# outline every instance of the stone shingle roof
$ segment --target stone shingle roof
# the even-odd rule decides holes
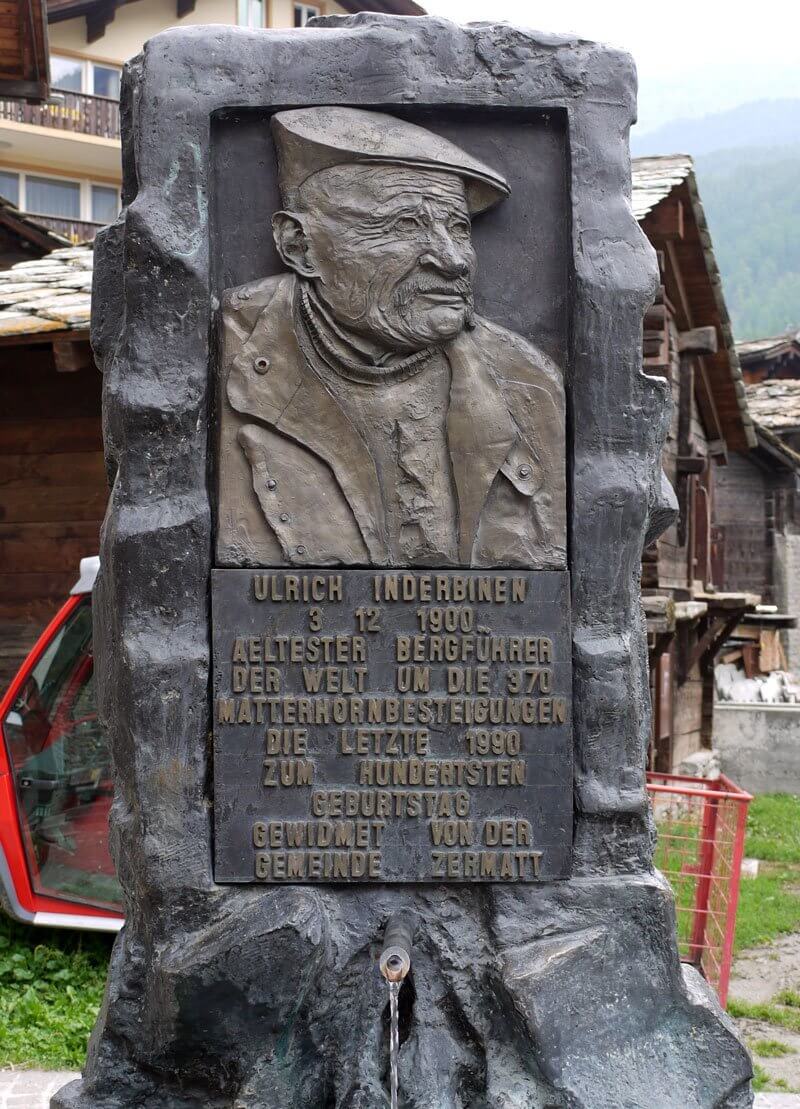
[[[800,427],[800,380],[786,379],[773,379],[747,386],[748,405],[753,418],[757,423],[775,433]]]
[[[93,252],[90,246],[78,246],[56,250],[40,259],[21,262],[0,273],[0,338],[53,331],[88,329],[90,320]]]
[[[640,221],[671,193],[672,189],[681,184],[693,173],[693,161],[689,155],[678,154],[674,155],[637,158],[632,160],[632,205],[635,218]]]
[[[800,354],[800,334],[792,331],[781,335],[740,342],[736,344],[737,352],[742,362],[776,358],[789,353],[793,350]]]

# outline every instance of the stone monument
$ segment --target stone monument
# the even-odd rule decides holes
[[[628,56],[594,44],[496,25],[364,15],[322,18],[304,32],[191,27],[157,36],[128,68],[123,99],[124,215],[98,239],[92,340],[105,374],[105,436],[113,491],[102,544],[96,635],[101,697],[117,770],[111,834],[127,907],[84,1077],[54,1098],[54,1108],[374,1109],[388,1104],[387,1007],[376,964],[386,924],[400,912],[415,922],[413,966],[399,993],[401,1105],[423,1109],[739,1109],[751,1104],[749,1059],[702,979],[678,963],[671,892],[654,869],[643,766],[650,711],[639,587],[641,549],[674,515],[659,465],[667,402],[665,383],[641,374],[641,318],[656,285],[655,260],[630,211],[628,133],[636,105],[634,68]]]

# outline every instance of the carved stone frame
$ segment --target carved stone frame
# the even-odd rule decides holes
[[[127,903],[128,925],[115,950],[108,995],[91,1048],[87,1077],[55,1099],[62,1106],[127,1105],[143,1091],[160,1106],[143,1071],[174,1068],[161,1039],[196,949],[192,938],[223,923],[246,930],[266,891],[252,890],[247,900],[212,884],[208,585],[212,559],[213,484],[210,428],[214,391],[208,221],[211,116],[222,108],[337,104],[381,108],[417,106],[564,109],[568,118],[572,231],[571,331],[567,373],[574,686],[575,792],[574,877],[543,901],[542,916],[555,913],[559,931],[584,936],[592,914],[618,921],[619,967],[606,973],[632,989],[631,1018],[662,1004],[679,1013],[665,1059],[683,1059],[675,1079],[676,1105],[748,1105],[746,1057],[700,993],[690,997],[682,983],[672,930],[671,901],[651,867],[644,767],[650,713],[644,624],[639,601],[640,560],[645,535],[660,501],[660,452],[666,427],[667,387],[641,372],[642,317],[658,280],[655,257],[631,212],[628,134],[635,112],[635,71],[628,55],[595,44],[484,23],[461,28],[441,19],[364,15],[324,18],[309,32],[252,32],[229,27],[185,28],[158,35],[128,67],[123,100],[124,216],[98,238],[92,338],[104,375],[104,434],[113,490],[103,533],[95,624],[102,710],[111,738],[117,782],[111,837]],[[527,1019],[537,1027],[537,1070],[577,1106],[587,1089],[609,1105],[619,1096],[583,1033],[559,1027],[557,1010],[564,1000],[542,970],[542,987]],[[641,902],[652,919],[643,932],[645,971],[624,965],[625,927]],[[181,1099],[173,1088],[164,1105],[218,1104]],[[190,1055],[196,1030],[175,1028]],[[647,975],[658,982],[662,1000],[652,998]],[[630,1082],[623,1065],[613,1082]],[[586,1054],[570,1043],[584,1035]],[[213,1064],[196,1064],[195,1079]]]

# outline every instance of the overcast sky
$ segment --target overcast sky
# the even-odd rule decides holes
[[[545,31],[572,32],[627,48],[636,58],[640,77],[640,121],[643,131],[675,117],[700,115],[757,99],[800,95],[800,0],[676,0],[660,3],[649,0],[486,0],[420,0],[427,11],[460,21],[502,19]]]

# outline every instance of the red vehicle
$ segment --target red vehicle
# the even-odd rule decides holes
[[[46,628],[0,703],[0,906],[19,921],[36,925],[115,931],[122,927],[121,894],[108,846],[108,816],[113,794],[108,743],[98,720],[93,677],[91,591],[100,565],[97,558],[82,559],[80,577],[66,603]]]

